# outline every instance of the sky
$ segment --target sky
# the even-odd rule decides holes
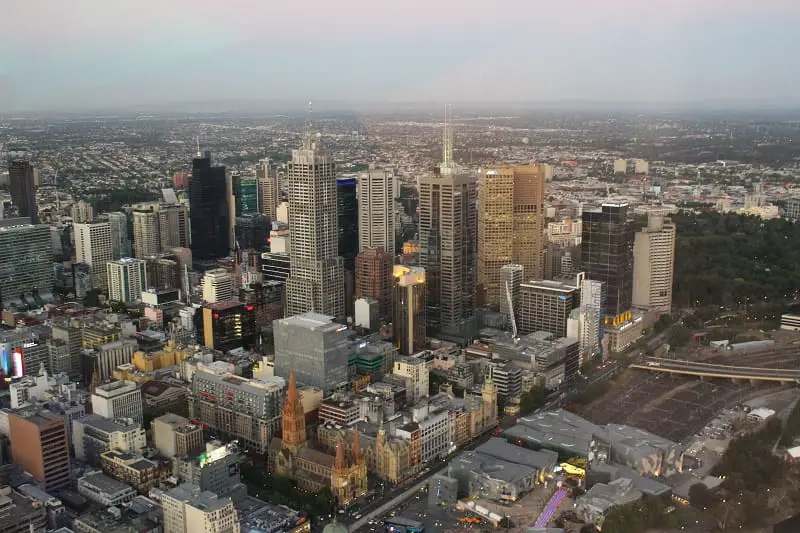
[[[226,101],[282,101],[302,110],[309,99],[348,102],[424,103],[467,102],[544,104],[571,101],[641,104],[656,103],[729,103],[746,106],[778,106],[800,104],[800,38],[796,37],[800,16],[798,0],[419,0],[305,0],[1,0],[3,32],[0,36],[0,111],[74,111]]]

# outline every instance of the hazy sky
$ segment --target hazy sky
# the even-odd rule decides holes
[[[321,100],[421,102],[548,102],[577,99],[604,102],[743,102],[775,105],[800,103],[800,0],[773,0],[383,0],[292,1],[281,0],[0,0],[0,110],[64,110],[216,100],[298,100],[300,109],[309,97]]]

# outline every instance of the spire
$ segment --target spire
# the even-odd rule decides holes
[[[353,458],[356,463],[360,461],[360,450],[359,437],[359,433],[356,428],[354,432],[353,453]]]
[[[334,469],[345,469],[346,465],[344,449],[344,441],[340,436],[336,449],[336,455],[334,463]]]
[[[313,149],[313,123],[312,119],[313,105],[311,100],[309,100],[307,111],[306,129],[306,133],[303,146],[304,149]]]
[[[298,395],[294,373],[293,368],[290,368],[289,383],[287,389],[287,397],[286,402],[291,405],[293,409],[298,400]]]
[[[443,138],[443,156],[441,168],[453,168],[453,142],[452,127],[450,121],[450,104],[445,104],[445,116]]]

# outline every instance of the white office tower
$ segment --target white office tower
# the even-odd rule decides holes
[[[648,218],[648,224],[646,228],[636,233],[634,241],[634,265],[632,306],[644,311],[662,312],[668,313],[671,308],[676,236],[676,225],[669,220],[661,216],[651,214]]]
[[[127,214],[120,212],[112,212],[104,215],[107,219],[110,225],[111,230],[112,250],[113,259],[120,259],[123,257],[130,257],[131,253],[131,248],[128,233],[128,223]]]
[[[133,244],[135,257],[143,259],[147,257],[157,255],[160,251],[160,236],[158,220],[158,213],[154,211],[133,211]]]
[[[604,290],[603,283],[599,281],[583,279],[581,274],[578,278],[581,295],[581,300],[579,311],[578,337],[581,354],[580,358],[581,364],[587,359],[602,352],[602,334],[604,298]]]
[[[143,291],[147,289],[146,261],[132,258],[124,258],[117,260],[106,262],[108,294],[110,300],[126,303],[139,301]]]
[[[106,263],[113,259],[113,248],[111,236],[111,227],[109,222],[101,222],[74,223],[76,258],[76,262],[89,265],[91,271],[92,287],[105,290],[107,286],[107,280]]]
[[[202,289],[203,301],[207,303],[214,303],[235,300],[234,285],[233,275],[225,269],[214,269],[206,272],[201,281]]]
[[[276,217],[277,221],[288,225],[289,221],[289,202],[282,202],[278,204],[276,211]]]
[[[614,174],[626,174],[627,172],[628,161],[625,159],[615,159],[613,167]]]
[[[89,204],[82,200],[70,206],[70,214],[74,224],[90,222],[94,217],[93,207]]]
[[[160,205],[157,213],[158,217],[160,248],[162,250],[175,247],[186,248],[190,248],[190,236],[189,215],[187,206],[179,203],[165,204]]]
[[[196,532],[211,533],[239,533],[241,527],[236,510],[230,497],[220,497],[212,491],[201,491],[200,486],[189,484],[183,484],[164,493],[161,500],[164,521],[163,528],[163,533],[192,533]]]
[[[260,202],[263,214],[269,217],[271,221],[275,221],[277,216],[277,207],[279,203],[279,186],[277,170],[268,158],[265,158],[260,161],[257,167],[256,172]]]
[[[92,412],[109,419],[132,419],[135,423],[142,424],[143,420],[143,410],[142,395],[135,382],[129,381],[114,381],[109,383],[97,386],[91,398]]]
[[[395,178],[392,171],[386,170],[372,169],[361,174],[358,179],[359,252],[363,252],[367,248],[381,247],[390,254],[394,255],[395,246],[394,187]]]
[[[338,256],[338,232],[336,166],[329,153],[320,146],[320,138],[309,131],[302,147],[292,151],[292,161],[288,164],[289,224],[291,239],[290,275],[286,282],[287,316],[313,312],[335,317],[341,321],[344,317],[344,271],[342,258]]]

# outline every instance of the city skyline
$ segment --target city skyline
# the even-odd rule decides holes
[[[642,4],[625,0],[608,0],[599,5],[578,0],[557,5],[509,0],[491,9],[474,1],[453,10],[442,1],[383,6],[379,13],[357,0],[331,5],[261,5],[244,0],[225,3],[176,1],[156,4],[150,0],[109,4],[92,0],[80,0],[64,6],[14,0],[4,6],[5,19],[35,22],[7,25],[5,54],[0,53],[0,112],[88,110],[132,106],[178,105],[184,102],[293,100],[300,94],[347,102],[481,102],[540,103],[579,100],[649,104],[664,102],[792,105],[800,102],[792,89],[800,80],[800,74],[784,67],[783,58],[798,52],[792,29],[800,16],[800,6],[786,0],[767,0],[757,5],[709,0],[697,6],[687,0]],[[510,38],[495,39],[498,30]],[[275,77],[292,82],[274,84]],[[497,79],[512,80],[499,85]]]

